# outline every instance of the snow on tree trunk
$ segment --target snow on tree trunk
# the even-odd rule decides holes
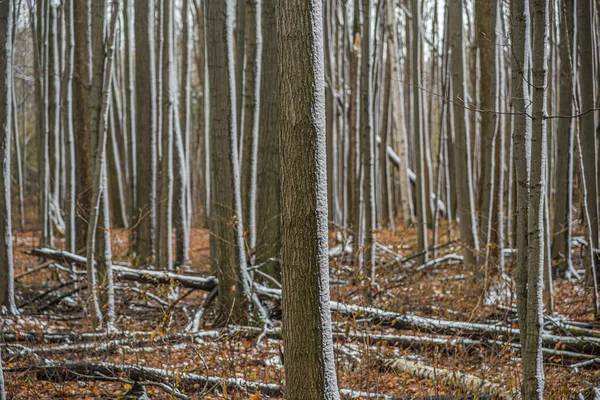
[[[546,135],[546,113],[548,46],[548,0],[536,0],[531,2],[533,14],[534,27],[532,66],[532,80],[533,90],[531,150],[530,190],[528,210],[528,250],[527,307],[525,345],[522,356],[523,370],[523,394],[525,400],[543,399],[544,376],[541,333],[543,329],[544,249],[545,243],[544,216],[544,204],[546,196],[546,154],[547,148]]]
[[[244,97],[243,123],[243,152],[241,164],[241,174],[243,217],[246,227],[248,247],[253,250],[256,245],[256,216],[257,166],[259,135],[259,121],[261,86],[262,34],[262,11],[261,0],[248,0],[246,6],[246,45]]]
[[[329,300],[329,288],[327,194],[326,136],[322,15],[322,0],[305,1],[297,0],[280,0],[277,5],[279,71],[281,108],[279,113],[281,120],[282,261],[284,362],[286,377],[286,399],[339,399],[334,361]]]
[[[14,276],[11,219],[11,187],[10,152],[12,105],[12,73],[13,52],[12,48],[13,1],[0,2],[0,141],[0,235],[2,242],[0,246],[0,306],[2,310],[11,314],[16,314],[17,310],[14,295]],[[4,393],[2,380],[2,389],[0,393]]]
[[[412,52],[410,61],[412,66],[412,109],[413,113],[412,118],[412,124],[414,128],[414,138],[416,173],[416,206],[418,230],[417,245],[417,252],[424,254],[416,259],[418,264],[424,264],[428,259],[428,254],[424,251],[428,248],[427,225],[426,187],[425,168],[425,153],[426,149],[421,124],[421,110],[418,108],[421,103],[420,57],[420,46],[421,12],[418,0],[412,0],[411,4],[413,16],[412,21]]]
[[[376,263],[375,254],[375,195],[374,191],[375,181],[375,172],[374,163],[375,157],[373,119],[372,59],[371,54],[372,49],[371,30],[371,8],[372,4],[371,0],[362,0],[362,30],[361,53],[360,88],[361,105],[360,118],[360,146],[363,176],[362,187],[364,206],[364,228],[360,230],[364,235],[363,259],[366,282],[369,286],[374,283]]]

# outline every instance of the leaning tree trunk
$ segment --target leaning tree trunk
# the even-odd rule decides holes
[[[553,230],[552,251],[553,277],[564,277],[571,264],[571,253],[570,249],[573,194],[572,188],[573,184],[573,118],[559,118],[557,132],[557,152],[555,185],[557,189],[555,195],[555,208]],[[560,65],[560,78],[559,115],[573,115],[573,79],[572,62],[570,50],[569,20],[568,15],[573,16],[573,0],[560,0],[560,41],[559,45]]]
[[[213,266],[219,282],[219,298],[221,310],[226,321],[241,324],[247,321],[250,304],[250,284],[246,270],[246,255],[243,238],[237,132],[236,95],[233,50],[233,20],[235,13],[234,0],[210,1],[206,2],[207,38],[207,55],[210,86],[215,89],[211,95],[210,115],[211,133],[210,142],[211,164],[211,189],[210,250]]]
[[[11,223],[11,197],[10,146],[12,107],[12,65],[13,52],[12,47],[13,1],[8,1],[0,2],[0,158],[0,236],[3,240],[0,244],[0,307],[5,308],[9,314],[17,314],[17,309],[14,296],[14,278]]]
[[[460,219],[460,235],[463,246],[464,262],[465,268],[476,275],[478,244],[473,195],[469,122],[468,113],[464,108],[466,96],[465,87],[466,83],[465,76],[463,30],[463,2],[459,0],[451,0],[449,6],[449,30],[450,62],[452,106],[454,126],[454,165],[457,188],[457,214]]]
[[[281,208],[279,120],[279,95],[278,66],[277,29],[275,11],[277,0],[263,0],[263,51],[261,80],[260,84],[261,88],[259,123],[260,139],[258,145],[258,152],[261,156],[257,160],[257,194],[256,225],[257,238],[255,247],[256,263],[261,264],[272,258],[278,258],[281,250],[281,223],[280,218]],[[281,276],[280,263],[270,261],[263,267],[263,271],[280,282]]]
[[[584,170],[587,192],[587,205],[590,219],[585,222],[590,225],[592,240],[591,249],[598,249],[599,240],[598,207],[598,190],[596,122],[595,112],[588,112],[580,117]],[[593,44],[594,38],[592,2],[581,0],[576,2],[579,39],[580,73],[581,109],[584,113],[594,107],[595,100],[594,85],[594,49]],[[596,254],[595,266],[600,265]],[[591,271],[586,272],[591,276]]]
[[[140,262],[150,262],[154,254],[154,245],[156,221],[156,167],[157,161],[156,140],[156,94],[155,71],[154,18],[154,2],[145,0],[135,0],[135,46],[136,50],[135,79],[136,121],[135,121],[137,144],[136,176],[137,182],[134,211],[132,218],[132,224],[134,232],[133,251]]]
[[[283,268],[282,291],[284,358],[287,399],[339,399],[334,361],[329,302],[329,286],[328,245],[326,136],[322,15],[322,0],[279,0],[277,9],[280,93],[281,104],[280,113],[281,122],[282,260]]]

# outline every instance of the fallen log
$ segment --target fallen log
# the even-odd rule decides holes
[[[49,365],[31,366],[5,369],[5,373],[26,372],[35,371],[37,379],[58,383],[62,383],[70,381],[112,381],[116,378],[125,378],[134,382],[148,382],[154,384],[163,384],[174,390],[183,390],[189,393],[203,393],[226,389],[230,391],[244,391],[250,394],[260,392],[260,394],[269,397],[283,397],[285,393],[283,386],[276,384],[261,383],[238,378],[224,378],[216,376],[208,376],[185,372],[175,372],[170,370],[126,364],[117,364],[105,362],[68,362],[59,364],[46,360]],[[371,399],[394,400],[424,399],[435,400],[450,399],[447,397],[431,397],[423,398],[395,396],[386,394],[369,393],[348,389],[340,389],[340,394],[353,398],[366,397]],[[177,385],[172,384],[177,381]]]
[[[448,335],[468,335],[478,339],[482,338],[512,342],[517,341],[520,333],[519,329],[513,328],[503,325],[495,325],[479,323],[447,320],[428,317],[422,317],[410,314],[400,314],[371,307],[352,305],[331,301],[331,310],[345,316],[363,315],[376,321],[397,329],[415,330]],[[170,272],[147,270],[139,270],[127,267],[114,265],[113,268],[118,278],[153,284],[178,284],[184,287],[210,291],[216,287],[217,281],[215,277],[199,277],[176,274]],[[582,353],[600,355],[600,338],[583,336],[561,336],[544,333],[542,339],[544,346]],[[33,255],[52,258],[57,260],[61,259],[65,262],[85,264],[87,260],[83,257],[64,252],[47,249],[30,250]],[[253,286],[260,297],[271,299],[281,300],[281,289],[267,288],[255,282]]]
[[[500,385],[496,384],[474,375],[460,371],[456,371],[433,367],[412,361],[403,359],[397,359],[399,360],[383,361],[383,367],[398,373],[407,373],[417,378],[426,379],[442,383],[443,385],[457,388],[463,392],[473,394],[477,397],[488,394],[496,398],[507,399],[514,399],[518,398],[518,392],[508,389]]]

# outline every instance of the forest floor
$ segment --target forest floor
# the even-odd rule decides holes
[[[8,396],[13,399],[116,399],[131,387],[125,376],[111,380],[104,376],[82,377],[81,381],[44,380],[31,366],[72,361],[128,364],[165,369],[174,377],[169,384],[173,388],[183,381],[184,372],[256,382],[283,385],[284,373],[281,358],[281,341],[274,335],[242,335],[234,327],[214,328],[214,301],[202,320],[199,334],[178,336],[209,293],[168,285],[155,285],[117,281],[117,331],[111,336],[87,338],[88,346],[76,346],[85,339],[72,333],[92,332],[90,320],[83,312],[82,301],[76,294],[65,296],[73,287],[68,274],[54,267],[41,267],[33,273],[20,276],[45,261],[24,253],[37,247],[37,233],[27,232],[15,236],[14,244],[17,302],[24,305],[19,317],[1,319],[0,330]],[[339,387],[374,394],[386,394],[393,398],[451,395],[457,398],[469,390],[459,376],[464,373],[484,379],[489,386],[480,386],[480,392],[493,392],[500,398],[511,398],[519,386],[520,368],[519,352],[510,342],[517,342],[509,333],[493,337],[500,343],[493,346],[484,345],[485,334],[460,329],[440,331],[436,329],[395,329],[396,321],[358,315],[350,316],[333,311],[335,348]],[[485,299],[477,298],[467,284],[469,273],[456,261],[420,268],[411,260],[401,260],[416,253],[415,230],[380,231],[376,239],[388,249],[378,251],[377,287],[369,304],[365,302],[360,282],[361,271],[356,271],[344,255],[330,257],[331,299],[346,304],[370,306],[400,314],[505,327],[518,327],[514,310],[514,288],[499,289],[505,281],[490,267],[489,287],[494,295]],[[592,357],[596,349],[580,359],[551,354],[545,361],[546,399],[567,399],[596,386],[597,371],[593,367],[574,369],[569,366]],[[554,290],[556,310],[552,318],[586,323],[587,335],[600,337],[600,326],[593,323],[592,300],[586,291],[583,280],[556,280]],[[181,388],[189,398],[259,399],[266,396],[255,388],[237,389],[222,382]],[[210,276],[208,230],[193,228],[189,265],[180,274]],[[113,261],[127,261],[127,231],[115,230],[113,245]],[[424,372],[392,367],[390,361],[405,360],[434,368],[428,377]],[[151,399],[176,398],[161,388],[150,385],[147,392]],[[411,340],[407,335],[439,338],[442,342],[426,344]],[[438,251],[437,257],[461,252],[450,243]],[[52,343],[52,333],[74,336],[65,343]],[[339,234],[330,233],[330,249],[340,249]],[[559,339],[552,346],[553,350],[569,349]],[[454,378],[445,379],[444,370],[455,371]],[[401,339],[380,340],[382,333]],[[134,340],[140,333],[147,332],[146,340]],[[446,236],[438,242],[447,243],[456,238]],[[575,250],[574,259],[581,264],[579,250]],[[509,261],[506,275],[514,276]],[[63,248],[62,240],[56,239],[56,248]],[[555,332],[556,335],[573,336],[570,332]],[[346,393],[343,397],[361,397]],[[281,322],[274,320],[275,329]]]

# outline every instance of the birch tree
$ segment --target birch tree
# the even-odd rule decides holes
[[[284,362],[286,378],[286,399],[339,399],[334,361],[329,302],[329,290],[327,192],[326,136],[325,109],[322,4],[321,0],[279,0],[277,4],[279,78],[281,106],[279,115],[281,120],[282,266]]]
[[[0,155],[1,159],[0,166],[0,236],[2,240],[0,247],[0,313],[17,314],[17,309],[15,301],[11,217],[11,159],[10,155],[11,149],[10,145],[12,129],[11,130],[12,106],[12,83],[13,41],[12,37],[13,25],[13,1],[2,1],[0,5]]]

